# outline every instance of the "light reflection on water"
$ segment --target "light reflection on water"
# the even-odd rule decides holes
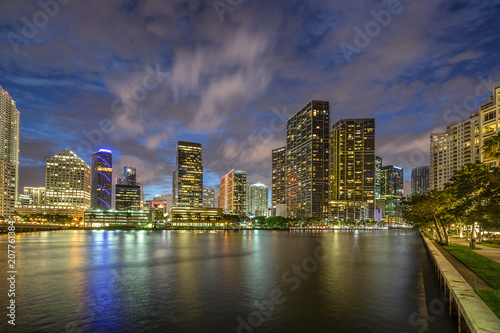
[[[454,321],[444,311],[431,322],[424,321],[426,307],[433,301],[440,300],[440,292],[420,237],[412,230],[290,232],[284,231],[248,231],[239,232],[145,231],[73,231],[18,234],[16,246],[18,267],[16,328],[24,332],[138,332],[143,331],[194,332],[320,332],[412,332],[420,331],[433,332],[451,332],[457,330]],[[6,237],[1,235],[0,246],[6,247]],[[0,269],[6,272],[6,262],[0,262]],[[6,305],[6,295],[1,293],[0,300]],[[6,322],[0,327],[3,332]]]

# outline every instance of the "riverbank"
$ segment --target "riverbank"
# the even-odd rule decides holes
[[[449,308],[450,314],[455,314],[458,318],[459,328],[459,332],[464,332],[468,330],[471,332],[500,332],[500,320],[497,316],[476,292],[473,288],[446,257],[441,251],[438,244],[434,244],[426,237],[422,235],[424,242],[441,285],[449,302]],[[479,282],[480,277],[472,278]],[[463,274],[465,269],[461,269]],[[491,288],[488,292],[492,292]]]

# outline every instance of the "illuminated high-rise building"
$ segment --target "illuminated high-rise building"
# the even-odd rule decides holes
[[[278,205],[286,207],[286,147],[283,147],[272,150],[272,206],[275,213]]]
[[[115,206],[116,210],[123,210],[134,211],[141,210],[141,189],[139,185],[135,185],[115,184]]]
[[[376,156],[375,161],[375,199],[380,199],[381,195],[381,189],[380,185],[381,175],[382,162],[382,158],[378,156]]]
[[[326,101],[312,100],[287,120],[286,170],[286,204],[289,217],[294,218],[315,218],[319,220],[325,220],[328,214],[329,152],[330,102]]]
[[[176,168],[173,172],[173,199],[172,197],[173,206],[180,207],[188,207],[192,208],[203,207],[203,171],[201,147],[201,143],[196,143],[179,141],[177,147],[176,164]]]
[[[248,188],[247,203],[247,214],[250,216],[267,216],[268,212],[268,187],[260,182],[255,184],[251,184]]]
[[[404,170],[399,167],[391,165],[381,167],[381,179],[380,183],[381,187],[381,198],[380,203],[383,203],[385,214],[385,222],[392,224],[401,222],[401,201],[404,195]]]
[[[215,191],[212,189],[203,188],[203,207],[208,208],[215,208]]]
[[[424,194],[429,191],[430,173],[430,167],[428,164],[427,166],[423,166],[415,168],[411,170],[411,195],[418,194]]]
[[[15,204],[18,194],[18,184],[19,154],[20,112],[17,110],[15,102],[9,94],[0,85],[0,177],[0,216],[9,217],[14,212]]]
[[[101,149],[92,155],[92,170],[91,193],[91,209],[109,210],[112,209],[112,151],[105,149]]]
[[[63,150],[53,156],[49,157],[46,161],[45,199],[45,205],[54,206],[66,206],[90,208],[91,178],[91,173],[90,166],[74,153],[68,150]]]
[[[473,114],[469,119],[448,126],[446,131],[441,133],[431,133],[430,138],[430,190],[442,190],[451,177],[462,167],[468,163],[473,163],[480,160],[481,157],[479,153],[481,142],[480,118],[478,114]]]
[[[246,209],[247,189],[248,186],[246,170],[233,169],[222,177],[220,183],[220,187],[219,208],[222,208],[223,212],[227,214],[231,214],[243,216],[247,215]]]
[[[360,119],[341,119],[335,123],[332,127],[330,146],[331,151],[330,160],[330,198],[332,205],[332,210],[339,209],[339,207],[352,207],[353,211],[366,206],[368,210],[366,213],[357,211],[341,213],[334,211],[331,212],[333,216],[346,216],[352,219],[373,219],[375,207],[376,164],[375,163],[375,119],[371,118],[364,118]]]

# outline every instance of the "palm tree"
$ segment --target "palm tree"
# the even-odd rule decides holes
[[[486,158],[490,158],[494,159],[498,162],[500,163],[500,132],[497,133],[497,134],[486,139],[483,144],[482,148],[482,152],[485,157]]]

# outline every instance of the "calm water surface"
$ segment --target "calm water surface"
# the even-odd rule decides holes
[[[310,332],[456,332],[455,320],[448,316],[421,239],[413,230],[385,230],[381,231],[341,231],[319,232],[257,231],[224,232],[172,231],[61,231],[18,234],[16,238],[17,261],[16,302],[17,308],[16,331],[25,332]],[[0,296],[2,307],[8,305],[7,284],[2,282]],[[0,262],[0,270],[4,276],[7,269],[6,251],[2,250],[4,259]],[[12,331],[2,313],[1,331]],[[7,236],[1,235],[0,248],[7,249]]]

